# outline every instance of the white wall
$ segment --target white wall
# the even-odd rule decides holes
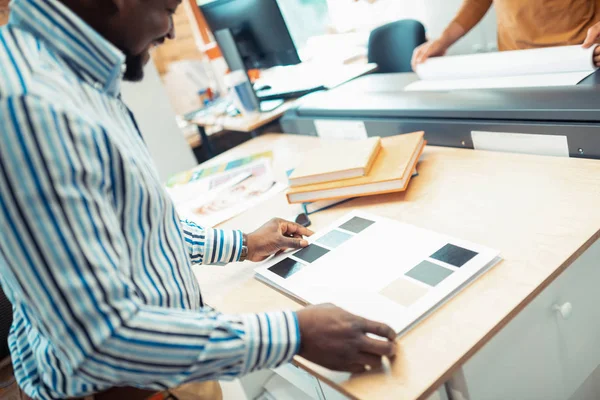
[[[459,10],[463,0],[377,0],[373,2],[365,0],[357,2],[353,0],[328,0],[329,11],[332,23],[338,30],[345,31],[353,29],[364,30],[370,30],[377,26],[396,20],[409,18],[421,21],[425,26],[429,38],[438,38]],[[496,16],[493,7],[481,22],[468,34],[449,50],[449,54],[463,54],[484,51],[496,50]]]
[[[154,64],[150,62],[145,69],[145,77],[142,82],[132,83],[124,82],[122,89],[123,100],[130,108],[134,114],[145,141],[157,167],[161,180],[166,181],[168,177],[175,173],[194,167],[197,163],[192,151],[175,121],[175,114],[168,99],[166,91],[161,81]]]
[[[493,6],[481,22],[464,37],[460,40],[449,50],[448,54],[464,54],[484,51],[497,50],[496,27],[496,15]],[[428,37],[435,38],[439,37],[444,29],[457,13],[462,3],[462,0],[423,0],[425,12],[422,21],[426,28]]]

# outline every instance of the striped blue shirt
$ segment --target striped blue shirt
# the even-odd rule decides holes
[[[132,386],[159,390],[196,380],[208,380],[235,377],[257,369],[277,366],[290,360],[300,346],[296,314],[289,312],[228,316],[204,307],[191,265],[234,262],[240,258],[242,232],[208,229],[180,220],[161,183],[134,120],[118,95],[125,56],[58,0],[14,0],[9,25],[0,30],[0,272],[0,284],[13,305],[14,319],[9,340],[16,378],[28,396],[45,399],[82,396],[116,386]]]

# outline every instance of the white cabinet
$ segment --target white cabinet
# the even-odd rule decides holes
[[[575,391],[596,368],[600,363],[600,245],[596,244],[587,251],[568,269],[556,281],[558,293],[556,299],[556,303],[562,305],[568,304],[572,309],[570,314],[565,318],[558,316],[557,321],[561,342],[565,349],[565,359],[564,368],[569,397]]]
[[[473,400],[517,399],[522,400],[564,400],[570,397],[600,363],[600,242],[596,242],[531,303],[463,366],[463,371],[468,393],[463,393],[464,397]]]
[[[469,400],[499,400],[503,399],[536,400],[559,400],[565,398],[565,378],[562,367],[561,352],[558,348],[559,334],[555,313],[552,309],[555,296],[554,290],[551,286],[519,314],[487,344],[462,367],[468,390]]]

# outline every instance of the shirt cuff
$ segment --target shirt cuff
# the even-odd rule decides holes
[[[300,344],[300,332],[297,318],[295,313],[290,311],[278,312],[248,315],[243,316],[243,322],[246,328],[246,332],[245,339],[247,351],[243,366],[244,374],[260,369],[269,368],[274,368],[290,361],[298,353]]]
[[[205,236],[206,236],[204,253],[205,257],[205,261],[204,264],[224,264],[236,261],[240,259],[243,242],[243,236],[242,232],[238,230],[232,231],[228,231],[216,229],[207,229]]]

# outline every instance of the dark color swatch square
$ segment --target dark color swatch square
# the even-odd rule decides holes
[[[316,241],[321,244],[331,248],[335,248],[342,244],[348,240],[353,237],[352,235],[347,233],[336,230],[333,230]]]
[[[303,260],[309,263],[311,263],[315,261],[330,251],[314,244],[312,244],[307,247],[295,253],[294,252],[294,256]]]
[[[340,226],[340,228],[354,233],[359,233],[374,223],[373,221],[368,220],[358,217],[353,217],[352,219],[346,222]]]
[[[433,254],[431,258],[441,261],[456,267],[461,267],[477,255],[478,253],[460,247],[452,244],[446,244],[445,246]]]
[[[270,267],[269,270],[274,273],[285,279],[286,279],[302,269],[305,265],[289,258],[285,258],[285,259]]]
[[[405,275],[431,286],[435,286],[441,282],[453,273],[453,271],[449,269],[425,260],[419,264],[406,273]]]

